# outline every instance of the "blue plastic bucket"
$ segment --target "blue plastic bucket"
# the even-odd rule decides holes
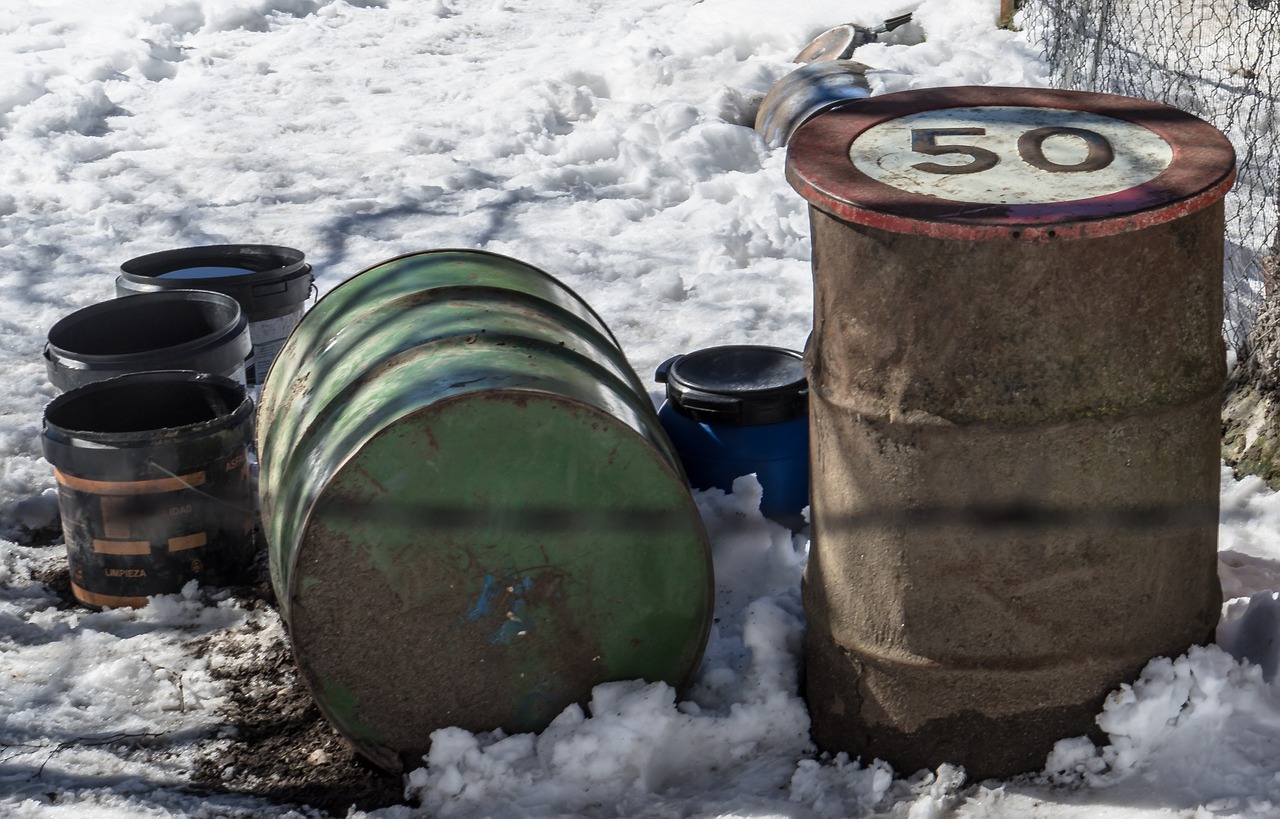
[[[803,511],[809,502],[809,464],[808,391],[801,352],[771,346],[737,345],[708,348],[666,360],[658,369],[654,379],[666,385],[666,399],[658,416],[680,457],[691,486],[697,489],[719,488],[729,492],[736,477],[755,473],[762,488],[761,512],[767,517],[795,530],[805,526]]]

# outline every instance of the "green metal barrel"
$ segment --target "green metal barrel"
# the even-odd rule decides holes
[[[328,293],[301,321],[271,367],[262,390],[257,428],[263,523],[270,549],[271,575],[299,666],[322,712],[360,753],[393,771],[428,751],[431,731],[451,725],[473,730],[539,731],[571,703],[584,702],[598,682],[640,678],[686,686],[700,662],[711,622],[713,595],[709,544],[674,453],[642,385],[602,321],[579,297],[548,274],[512,258],[478,251],[444,250],[411,254],[369,268]]]

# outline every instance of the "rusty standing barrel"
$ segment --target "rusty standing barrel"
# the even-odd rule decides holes
[[[682,472],[643,387],[603,323],[581,299],[548,274],[512,258],[476,251],[446,250],[407,255],[369,268],[331,291],[302,319],[272,365],[262,391],[258,429],[261,499],[273,581],[301,671],[323,713],[358,751],[386,769],[419,764],[435,729],[537,731],[603,681],[643,678],[684,687],[699,665],[711,623],[712,585],[709,543]]]
[[[813,544],[803,593],[808,619],[806,692],[815,740],[823,749],[886,759],[904,772],[952,761],[977,779],[1039,769],[1057,739],[1089,733],[1105,696],[1158,655],[1174,656],[1213,637],[1221,596],[1216,570],[1220,397],[1226,371],[1222,338],[1223,197],[1234,180],[1234,154],[1227,140],[1208,124],[1168,106],[1115,96],[1038,89],[944,88],[884,95],[821,115],[800,128],[790,145],[787,178],[810,204],[816,321],[806,363],[811,394]]]

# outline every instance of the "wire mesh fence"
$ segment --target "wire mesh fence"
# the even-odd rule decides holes
[[[1277,234],[1277,214],[1280,192],[1280,64],[1280,0],[1024,0],[1014,21],[1042,48],[1052,73],[1052,82],[1059,87],[1120,94],[1159,101],[1189,111],[1214,124],[1229,137],[1237,152],[1238,181],[1226,201],[1226,252],[1224,262],[1225,314],[1223,332],[1229,346],[1243,359],[1248,352],[1250,331],[1271,289],[1280,250]]]

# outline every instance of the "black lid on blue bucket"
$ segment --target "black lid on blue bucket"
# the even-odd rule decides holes
[[[117,278],[117,291],[119,295],[173,289],[197,289],[218,292],[232,297],[241,305],[250,322],[262,321],[286,315],[298,309],[305,301],[312,287],[312,270],[301,251],[282,246],[255,244],[229,244],[193,247],[158,252],[130,259],[121,265],[122,274]]]
[[[808,406],[808,390],[801,352],[778,347],[751,345],[732,345],[704,349],[669,359],[659,366],[654,380],[666,384],[667,401],[679,412],[700,422],[744,426],[785,422],[806,415]]]

